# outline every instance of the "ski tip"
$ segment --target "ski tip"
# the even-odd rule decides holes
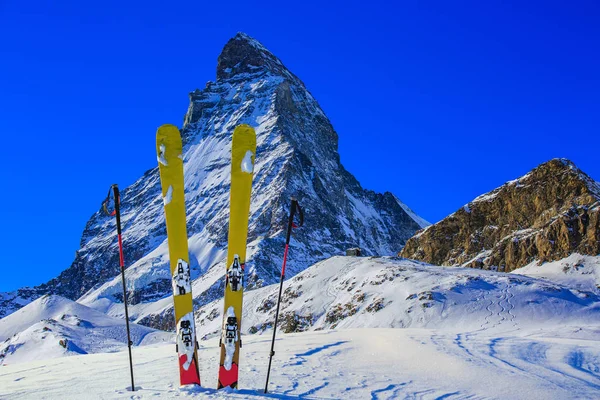
[[[157,130],[157,136],[164,136],[166,137],[175,136],[179,137],[180,135],[179,129],[175,126],[171,124],[165,124],[160,126]]]
[[[256,136],[254,128],[249,125],[245,124],[240,124],[235,127],[234,131],[234,135],[237,136],[242,135],[253,136],[254,138],[255,134]]]
[[[181,153],[182,141],[179,129],[175,126],[170,124],[166,124],[159,127],[156,132],[156,136],[157,154],[161,155],[167,159],[173,157],[177,157]],[[167,165],[167,163],[163,162],[159,159],[162,164]],[[172,153],[170,156],[165,153]]]
[[[249,130],[254,131],[254,130],[250,125],[246,124],[238,124],[235,129],[236,130],[241,129],[245,130]]]
[[[158,130],[169,129],[178,129],[175,125],[169,124],[162,124],[158,129]]]

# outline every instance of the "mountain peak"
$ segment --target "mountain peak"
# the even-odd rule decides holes
[[[539,165],[534,171],[547,171],[551,170],[555,171],[560,170],[570,170],[578,172],[581,172],[571,160],[564,158],[555,158],[550,160]]]
[[[560,184],[565,185],[572,181],[581,182],[589,193],[600,200],[600,185],[593,179],[574,164],[571,160],[564,158],[555,158],[541,164],[528,174],[518,180],[523,180],[549,182],[556,182]]]
[[[290,245],[290,254],[295,260],[289,271],[292,276],[318,261],[358,245],[365,255],[393,255],[424,223],[391,193],[379,194],[365,189],[341,164],[337,148],[338,136],[326,115],[304,84],[261,44],[247,35],[239,33],[226,44],[219,58],[217,82],[208,82],[204,89],[192,91],[183,129],[187,230],[190,246],[190,267],[193,272],[195,301],[198,306],[222,296],[222,281],[227,249],[231,167],[230,163],[231,133],[238,124],[248,124],[256,129],[257,145],[248,231],[248,252],[246,256],[247,290],[278,281],[280,255],[287,221],[288,199],[294,195],[305,208],[305,224],[312,228],[299,231]],[[164,299],[171,296],[172,287],[161,188],[157,168],[146,173],[131,186],[122,190],[121,216],[127,223],[125,241],[128,283],[130,292],[130,317],[141,324],[173,330],[172,305]],[[117,252],[113,251],[117,239],[113,219],[98,211],[87,223],[76,257],[71,266],[50,282],[35,288],[0,295],[0,315],[15,310],[44,293],[56,293],[106,311],[109,315],[121,317],[123,297]]]
[[[231,39],[234,40],[244,42],[249,45],[258,49],[264,50],[267,51],[266,49],[258,40],[243,32],[239,32]]]
[[[227,42],[218,58],[217,73],[217,80],[227,79],[237,75],[246,74],[250,74],[265,70],[277,75],[289,75],[291,74],[284,66],[280,60],[262,45],[259,41],[244,33],[238,32],[234,37]]]

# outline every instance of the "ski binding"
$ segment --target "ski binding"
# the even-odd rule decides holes
[[[244,264],[240,263],[239,257],[236,253],[232,264],[227,271],[226,280],[226,286],[229,286],[232,291],[236,292],[243,288],[244,268]]]

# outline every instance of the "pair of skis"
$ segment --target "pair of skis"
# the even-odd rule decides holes
[[[177,334],[177,347],[181,385],[192,384],[200,384],[197,353],[197,344],[193,308],[187,236],[184,191],[183,156],[182,142],[179,130],[174,125],[163,125],[157,131],[156,144],[166,221]],[[256,149],[256,136],[253,128],[247,125],[239,125],[234,130],[232,144],[230,211],[223,330],[220,344],[221,350],[218,387],[237,387],[239,358],[243,284],[251,189]]]

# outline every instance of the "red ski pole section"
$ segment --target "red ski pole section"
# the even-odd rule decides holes
[[[120,266],[123,270],[124,266],[124,261],[123,248],[121,234],[118,234],[119,253],[120,262]]]
[[[282,276],[285,276],[285,269],[286,265],[287,257],[288,252],[289,244],[286,244],[284,252],[283,262],[282,269]]]

